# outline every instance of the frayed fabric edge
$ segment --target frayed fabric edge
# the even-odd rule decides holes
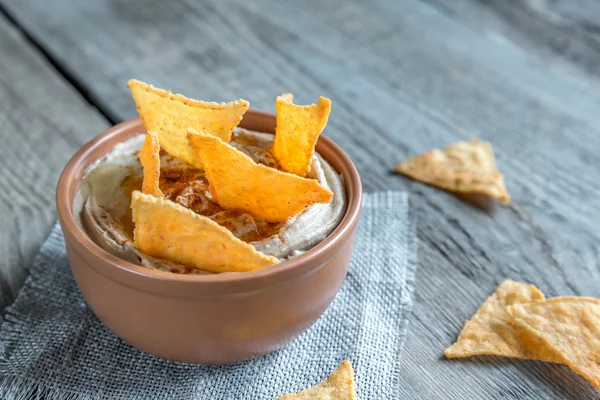
[[[100,397],[86,395],[72,392],[67,390],[44,386],[30,378],[17,377],[13,376],[4,376],[0,378],[0,398],[4,400],[28,400],[32,399],[47,400],[98,400]]]

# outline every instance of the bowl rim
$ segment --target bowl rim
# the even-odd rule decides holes
[[[337,253],[334,248],[339,241],[345,242],[352,238],[360,213],[362,201],[362,185],[357,169],[347,154],[329,138],[321,134],[317,147],[322,146],[328,147],[332,153],[346,169],[343,175],[347,199],[347,207],[343,219],[329,236],[312,248],[299,256],[265,268],[241,273],[228,273],[204,275],[177,274],[145,267],[125,261],[100,247],[78,226],[73,214],[73,196],[67,196],[73,185],[79,185],[80,179],[74,179],[81,164],[85,163],[93,150],[117,136],[129,133],[131,136],[146,132],[139,117],[119,123],[96,136],[80,148],[67,163],[59,178],[56,191],[56,202],[58,218],[65,235],[65,245],[77,252],[68,242],[67,234],[96,257],[105,261],[101,269],[91,263],[93,268],[102,274],[112,276],[125,274],[146,280],[166,282],[196,284],[247,284],[252,282],[265,284],[269,281],[288,281],[317,270]],[[275,120],[274,114],[256,110],[249,110],[246,114],[253,118],[263,120]],[[88,163],[87,168],[101,158],[97,158]],[[76,187],[71,193],[76,193]]]

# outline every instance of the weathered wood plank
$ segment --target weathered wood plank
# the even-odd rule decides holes
[[[500,39],[508,39],[518,43],[520,47],[545,57],[555,58],[560,57],[597,76],[600,72],[600,7],[600,3],[594,0],[563,0],[549,1],[527,0],[503,1],[460,0],[449,2],[437,0],[426,0],[431,4],[450,16],[473,24],[486,34],[495,35]]]
[[[420,264],[410,334],[404,353],[401,398],[594,398],[598,395],[589,385],[562,366],[493,358],[462,361],[444,361],[441,351],[454,340],[462,324],[505,277],[535,283],[548,295],[577,294],[600,297],[600,229],[592,218],[600,212],[600,190],[596,183],[600,167],[600,121],[597,117],[600,83],[589,63],[579,64],[545,46],[544,40],[520,43],[524,34],[509,33],[510,26],[523,33],[529,29],[508,18],[499,0],[486,7],[474,1],[453,2],[451,8],[435,3],[376,1],[367,3],[342,1],[274,2],[263,0],[242,2],[129,2],[117,0],[98,2],[55,1],[50,14],[43,0],[0,0],[16,18],[101,101],[101,106],[124,119],[136,114],[123,83],[134,76],[171,89],[214,101],[245,97],[257,108],[272,110],[275,95],[292,90],[300,101],[310,101],[322,94],[331,97],[335,107],[326,133],[343,146],[358,165],[366,190],[389,189],[410,190],[412,205],[419,220]],[[486,213],[454,197],[388,173],[394,163],[413,154],[474,135],[492,141],[515,202],[527,216],[500,206]],[[545,31],[557,27],[541,22],[537,28],[542,39]],[[526,6],[517,6],[524,21],[532,14]]]
[[[75,150],[106,127],[108,123],[72,89],[4,18],[0,18],[0,102],[0,217],[0,293],[0,311],[14,299],[26,275],[26,271],[55,220],[55,188],[59,173]]]

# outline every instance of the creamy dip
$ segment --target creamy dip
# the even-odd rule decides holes
[[[209,218],[228,229],[238,238],[250,244],[263,253],[277,257],[282,261],[301,254],[324,240],[339,224],[346,210],[345,188],[341,176],[319,155],[315,153],[307,178],[315,179],[334,193],[329,204],[313,204],[297,215],[287,220],[275,223],[256,218],[240,210],[225,209],[213,202],[209,190],[209,183],[201,170],[193,169],[177,159],[166,154],[161,154],[161,166],[160,187],[166,198]],[[137,135],[127,141],[117,144],[111,152],[89,168],[79,186],[73,202],[73,210],[78,223],[94,242],[109,252],[127,261],[151,268],[178,273],[203,274],[209,273],[169,261],[149,256],[138,251],[133,245],[133,225],[130,206],[132,190],[141,190],[143,171],[138,156],[146,135]],[[236,128],[229,144],[248,155],[256,162],[275,168],[280,167],[269,150],[273,142],[273,135]]]

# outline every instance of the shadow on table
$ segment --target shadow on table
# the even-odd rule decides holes
[[[600,393],[595,389],[591,383],[581,376],[570,370],[568,366],[564,365],[532,360],[522,360],[513,358],[509,358],[490,356],[480,356],[469,358],[462,358],[450,360],[441,355],[440,359],[445,362],[486,365],[490,367],[499,367],[504,365],[516,367],[521,375],[536,384],[547,386],[557,397],[562,399],[583,400],[596,400],[600,398]]]
[[[498,200],[494,199],[482,194],[468,194],[456,193],[444,190],[428,184],[425,184],[405,176],[401,175],[391,169],[388,173],[391,176],[396,176],[404,179],[408,182],[413,182],[414,184],[423,185],[430,188],[447,193],[454,196],[461,201],[481,211],[492,214],[497,210],[500,205]],[[516,207],[511,203],[510,208]],[[415,192],[419,193],[419,189]]]
[[[463,194],[457,193],[453,195],[457,198],[473,207],[488,213],[493,213],[498,207],[498,201],[489,197],[485,195],[479,194]]]

